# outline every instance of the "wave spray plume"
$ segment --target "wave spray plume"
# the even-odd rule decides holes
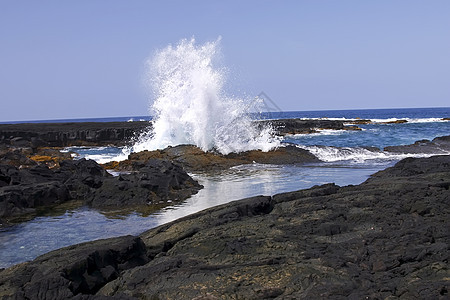
[[[155,115],[152,131],[142,135],[132,149],[133,152],[159,149],[182,144],[193,144],[205,151],[214,150],[224,154],[232,152],[239,152],[256,149],[267,151],[279,145],[279,141],[272,133],[272,127],[257,128],[248,115],[249,105],[242,99],[235,99],[226,96],[223,90],[225,70],[213,66],[219,52],[220,39],[197,46],[194,39],[187,40],[183,39],[174,47],[170,45],[157,53],[149,62],[152,88],[155,94],[155,100],[151,108]]]

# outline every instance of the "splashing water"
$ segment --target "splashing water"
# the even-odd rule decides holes
[[[225,154],[256,149],[267,151],[279,145],[279,140],[272,133],[272,127],[257,128],[248,115],[249,105],[242,99],[234,99],[224,95],[223,86],[225,81],[224,76],[225,70],[213,66],[219,52],[220,39],[197,46],[194,39],[188,40],[182,39],[176,47],[169,46],[159,52],[149,61],[151,80],[156,99],[151,108],[154,112],[155,120],[151,131],[143,134],[132,148],[132,152],[160,149],[181,144],[193,144],[205,151],[212,150]]]

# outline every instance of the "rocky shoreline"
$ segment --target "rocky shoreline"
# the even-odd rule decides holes
[[[25,220],[34,214],[39,207],[49,207],[73,200],[80,200],[82,204],[95,208],[108,209],[134,209],[148,211],[152,207],[156,208],[182,201],[203,187],[186,173],[186,171],[220,171],[237,165],[253,163],[263,163],[280,164],[314,162],[318,159],[306,150],[291,146],[283,147],[264,153],[260,151],[250,151],[237,154],[222,155],[214,152],[205,152],[194,146],[183,145],[155,151],[146,151],[131,154],[128,160],[119,163],[115,162],[102,166],[92,161],[81,160],[73,161],[70,153],[61,153],[61,147],[80,145],[112,145],[121,146],[152,126],[150,122],[107,122],[105,123],[51,123],[21,124],[0,124],[0,225],[4,226],[10,223]],[[291,132],[302,132],[324,127],[342,130],[344,126],[341,121],[288,119],[271,121],[279,134],[283,134],[284,130]],[[119,177],[112,177],[104,168],[112,169],[123,172]],[[261,121],[261,125],[270,121]]]
[[[404,159],[392,167],[377,173],[361,185],[341,187],[329,184],[289,193],[249,198],[208,209],[147,231],[139,236],[128,236],[90,242],[56,250],[28,262],[0,271],[0,295],[5,299],[115,299],[327,299],[448,299],[450,273],[449,268],[450,156],[435,156],[430,158]]]
[[[46,123],[30,123],[8,124],[0,124],[0,144],[21,147],[28,147],[32,148],[43,147],[91,146],[97,146],[114,145],[121,146],[128,142],[137,135],[148,128],[150,123],[145,121],[138,121],[134,122],[100,122]]]
[[[101,166],[93,161],[79,160],[74,162],[70,153],[62,153],[59,148],[29,146],[37,140],[27,130],[39,130],[52,128],[57,137],[66,136],[69,129],[101,128],[90,136],[106,136],[101,134],[105,129],[116,133],[133,123],[141,130],[144,123],[148,126],[148,122],[119,122],[121,126],[110,128],[111,123],[100,123],[94,126],[93,123],[72,123],[58,128],[59,124],[38,124],[35,128],[29,124],[2,125],[6,128],[26,128],[19,132],[28,132],[20,136],[10,135],[8,140],[4,130],[0,145],[0,227],[33,217],[38,207],[50,207],[72,200],[78,200],[83,205],[102,209],[147,211],[182,201],[203,188],[185,172],[219,172],[233,166],[256,163],[267,164],[300,164],[320,161],[309,151],[289,144],[267,152],[256,150],[225,155],[213,152],[205,152],[193,145],[182,145],[154,151],[145,151],[130,154],[127,160],[120,162],[112,162]],[[446,154],[450,152],[450,135],[433,139],[433,141],[423,140],[410,145],[386,147],[383,151],[394,153],[405,153]],[[287,120],[272,120],[279,133],[298,132],[321,126],[341,130],[343,121],[285,119]],[[111,169],[121,172],[121,176],[113,177],[104,169]],[[112,141],[108,138],[97,142]],[[370,151],[381,151],[379,148]],[[21,138],[23,143],[17,144]]]
[[[28,147],[32,148],[43,147],[91,146],[102,146],[109,145],[122,146],[138,136],[143,132],[151,129],[152,123],[145,121],[135,121],[131,122],[94,122],[72,123],[31,123],[9,124],[0,124],[0,144],[21,147]],[[277,120],[257,121],[258,126],[265,126],[270,123],[275,130],[275,134],[283,135],[287,134],[310,133],[315,132],[319,129],[352,130],[359,130],[354,126],[348,126],[346,121],[336,120],[315,120],[286,119],[282,120]]]
[[[182,167],[165,160],[150,159],[135,166],[134,172],[117,176],[110,175],[102,166],[91,160],[79,159],[81,160],[64,160],[59,163],[59,167],[51,169],[44,164],[39,164],[26,168],[19,168],[13,165],[0,163],[0,224],[4,226],[19,219],[35,213],[37,208],[57,205],[72,200],[80,200],[83,205],[88,205],[93,208],[110,209],[147,209],[151,206],[156,206],[160,208],[165,205],[181,202],[203,187],[185,172]]]
[[[53,251],[35,259],[0,271],[0,299],[9,299],[189,299],[315,299],[322,298],[379,299],[444,299],[448,296],[450,272],[448,268],[449,248],[450,155],[401,160],[393,167],[377,173],[361,185],[341,187],[329,184],[289,193],[248,198],[208,209],[147,231],[138,236],[127,236],[84,243]],[[270,164],[284,164],[316,162],[317,158],[306,150],[287,145],[268,152],[254,151],[225,155],[203,151],[193,145],[182,145],[155,151],[146,151],[131,154],[126,161],[101,165],[89,160],[72,160],[71,153],[60,153],[60,147],[76,145],[120,145],[149,127],[149,122],[117,122],[119,123],[26,124],[0,125],[0,221],[3,225],[35,213],[37,208],[57,205],[74,199],[93,208],[116,209],[163,206],[182,201],[203,187],[185,172],[219,171],[238,165],[255,163]],[[313,132],[318,129],[359,130],[341,121],[289,119],[270,121],[279,135]],[[450,135],[408,145],[387,147],[383,151],[394,153],[450,153]],[[119,176],[110,176],[105,167],[122,172]]]

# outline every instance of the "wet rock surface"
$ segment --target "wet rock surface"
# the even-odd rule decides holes
[[[255,150],[238,153],[232,153],[228,155],[224,155],[212,152],[205,152],[196,146],[190,145],[181,145],[179,146],[169,147],[162,150],[148,151],[144,151],[130,154],[128,160],[117,163],[113,162],[105,165],[106,167],[121,170],[134,170],[144,162],[150,159],[160,159],[169,160],[181,165],[188,171],[195,171],[199,172],[223,170],[238,165],[255,163],[270,164],[288,164],[314,162],[319,160],[308,151],[294,146],[281,147],[267,152],[263,152],[259,150]]]
[[[117,177],[109,178],[105,179],[100,187],[94,190],[92,194],[87,201],[90,206],[96,208],[118,208],[129,207],[153,204],[159,204],[167,201],[176,203],[181,201],[198,192],[202,187],[198,182],[194,180],[184,171],[182,167],[165,160],[151,159],[135,166],[139,172],[128,174],[122,174]]]
[[[19,168],[12,164],[0,164],[0,221],[4,224],[10,220],[26,214],[34,213],[37,207],[56,205],[74,199],[81,200],[86,204],[96,208],[121,208],[128,209],[140,205],[144,206],[153,204],[168,203],[184,200],[203,187],[195,181],[179,166],[168,161],[158,160],[150,160],[139,166],[134,173],[114,177],[94,161],[82,159],[80,160],[66,160],[59,162],[59,167],[51,169],[44,164],[33,165],[27,168]]]
[[[405,299],[448,299],[450,273],[449,269],[450,155],[427,158],[402,160],[393,167],[377,173],[361,185],[341,187],[329,184],[289,193],[249,198],[208,209],[147,231],[137,237],[123,237],[77,245],[51,252],[32,261],[0,271],[0,296],[14,299],[102,299],[109,296],[118,299]]]

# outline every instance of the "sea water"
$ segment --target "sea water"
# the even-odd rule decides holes
[[[190,174],[205,187],[199,192],[180,204],[164,208],[160,211],[147,215],[138,212],[120,213],[114,214],[110,212],[96,210],[85,207],[67,209],[59,212],[49,212],[36,217],[30,221],[8,227],[0,228],[0,267],[7,267],[24,261],[31,260],[40,255],[52,250],[82,242],[130,234],[137,235],[146,230],[207,208],[248,197],[262,194],[269,195],[296,190],[330,182],[335,182],[340,185],[359,184],[371,174],[384,167],[378,165],[349,168],[345,165],[337,166],[318,165],[298,166],[282,166],[253,164],[249,166],[237,166],[221,174],[210,175],[204,174]]]

